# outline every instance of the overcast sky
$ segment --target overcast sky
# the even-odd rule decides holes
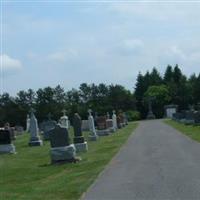
[[[22,1],[20,2],[4,1],[1,5],[2,22],[1,39],[1,92],[7,92],[14,96],[19,90],[25,90],[29,88],[36,90],[41,87],[61,85],[67,90],[73,87],[76,88],[83,82],[92,83],[120,84],[133,91],[136,77],[139,71],[145,72],[153,67],[157,67],[162,73],[168,64],[173,66],[177,63],[181,67],[182,71],[188,75],[200,72],[200,2],[164,2],[160,3],[156,2],[132,2],[121,3],[116,1],[99,3],[90,1],[89,3],[74,2],[43,2],[39,1],[35,2]]]

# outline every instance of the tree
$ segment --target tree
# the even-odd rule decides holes
[[[150,74],[150,79],[149,83],[150,81],[149,85],[158,85],[162,84],[162,80],[163,82],[162,78],[156,68],[154,67],[151,73]]]
[[[168,65],[165,71],[163,80],[165,84],[166,84],[173,81],[173,71],[172,66]]]
[[[169,103],[171,99],[169,93],[169,91],[166,85],[161,85],[157,86],[149,86],[149,87],[146,92],[145,91],[144,97],[147,103],[148,98],[151,97],[155,98],[155,100],[153,102],[153,110],[155,115],[159,118],[163,117],[164,113],[164,105],[165,105]]]

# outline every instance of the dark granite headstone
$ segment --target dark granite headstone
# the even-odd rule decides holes
[[[14,127],[10,127],[10,124],[9,123],[5,123],[4,128],[4,130],[8,130],[10,134],[11,140],[15,140],[16,139],[15,128]]]
[[[181,111],[183,112],[178,112],[173,114],[173,118],[174,120],[179,121],[185,119],[185,111]]]
[[[74,136],[74,141],[75,145],[77,143],[84,143],[84,138],[82,134],[82,122],[81,118],[78,113],[75,113],[73,123],[74,135],[75,137]]]
[[[12,144],[10,132],[9,130],[1,129],[0,130],[0,154],[3,153],[16,153],[15,150],[15,146]]]
[[[194,122],[196,125],[200,125],[200,111],[195,111],[194,114]]]
[[[57,124],[54,129],[50,130],[49,132],[49,136],[51,148],[50,152],[52,165],[54,163],[73,162],[79,161],[75,158],[76,152],[76,150],[73,144],[70,144],[70,140],[67,128],[65,127],[63,127],[59,124]]]
[[[9,130],[0,129],[0,145],[9,144],[11,144],[11,136]]]
[[[55,128],[49,131],[49,135],[50,143],[52,148],[57,147],[61,147],[68,146],[70,144],[70,140],[68,130],[66,128],[59,126],[61,125],[56,125]]]
[[[190,124],[194,124],[194,111],[186,111],[185,116],[185,122],[184,123],[189,125]]]
[[[119,115],[117,115],[117,126],[119,129],[122,128],[121,123],[121,119]]]
[[[106,122],[106,128],[113,128],[113,120],[111,119],[107,119]]]
[[[104,116],[99,116],[96,121],[97,121],[97,129],[99,130],[103,130],[107,128],[106,125],[106,117]]]

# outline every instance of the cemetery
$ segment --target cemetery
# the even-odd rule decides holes
[[[73,104],[68,100],[61,104],[59,98],[57,103],[48,102],[50,103],[40,105],[38,102],[42,101],[30,99],[26,112],[22,115],[19,107],[18,114],[23,118],[8,118],[6,112],[1,123],[0,134],[0,169],[1,173],[0,188],[0,194],[3,199],[11,200],[16,199],[42,199],[62,199],[78,199],[86,195],[93,195],[86,192],[88,188],[95,180],[106,166],[113,158],[120,148],[127,140],[131,138],[135,141],[138,137],[132,138],[133,134],[141,129],[141,125],[159,124],[162,120],[167,124],[200,143],[200,108],[198,103],[184,107],[181,103],[169,96],[169,92],[165,86],[149,86],[144,94],[142,101],[133,101],[137,96],[137,87],[134,95],[130,96],[125,89],[117,86],[113,87],[125,96],[128,102],[120,102],[118,98],[114,98],[112,106],[106,100],[109,96],[105,96],[97,101],[93,99],[77,104]],[[97,87],[106,89],[105,85],[101,84]],[[109,93],[112,94],[112,87],[108,86]],[[92,88],[88,85],[83,86],[90,89],[93,94]],[[57,86],[60,92],[64,94],[60,86]],[[43,92],[46,97],[45,90],[50,90],[50,88],[45,88]],[[82,88],[77,94],[83,93]],[[153,130],[147,128],[149,133]],[[100,104],[102,100],[105,104]],[[115,193],[111,193],[107,196],[112,195]],[[12,192],[9,191],[12,186]]]
[[[62,0],[58,1],[50,0],[0,0],[0,111],[0,200],[200,200],[200,59],[200,20],[200,0],[171,0],[167,1],[151,0],[108,0],[104,1],[76,0]]]
[[[5,128],[1,128],[0,133],[0,168],[1,172],[0,189],[0,194],[3,199],[41,199],[41,195],[43,199],[78,199],[87,188],[95,179],[112,157],[119,149],[122,144],[126,141],[128,137],[136,127],[137,123],[131,122],[127,125],[122,129],[117,130],[116,115],[114,110],[113,112],[114,124],[111,118],[108,124],[105,123],[105,127],[110,129],[109,134],[101,137],[97,136],[97,131],[91,109],[88,110],[88,124],[89,126],[87,131],[83,131],[81,117],[75,112],[73,122],[69,123],[65,110],[57,124],[52,115],[48,114],[48,120],[38,123],[36,116],[35,110],[31,109],[30,114],[27,118],[26,129],[23,133],[12,139],[11,128],[6,124]],[[13,187],[12,192],[8,192],[10,187]]]

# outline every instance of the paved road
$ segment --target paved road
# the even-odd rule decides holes
[[[158,120],[154,120],[141,122],[135,133],[129,139],[127,143],[114,158],[108,166],[88,191],[83,197],[84,200],[169,200],[200,200],[200,144],[188,138],[169,126]]]

